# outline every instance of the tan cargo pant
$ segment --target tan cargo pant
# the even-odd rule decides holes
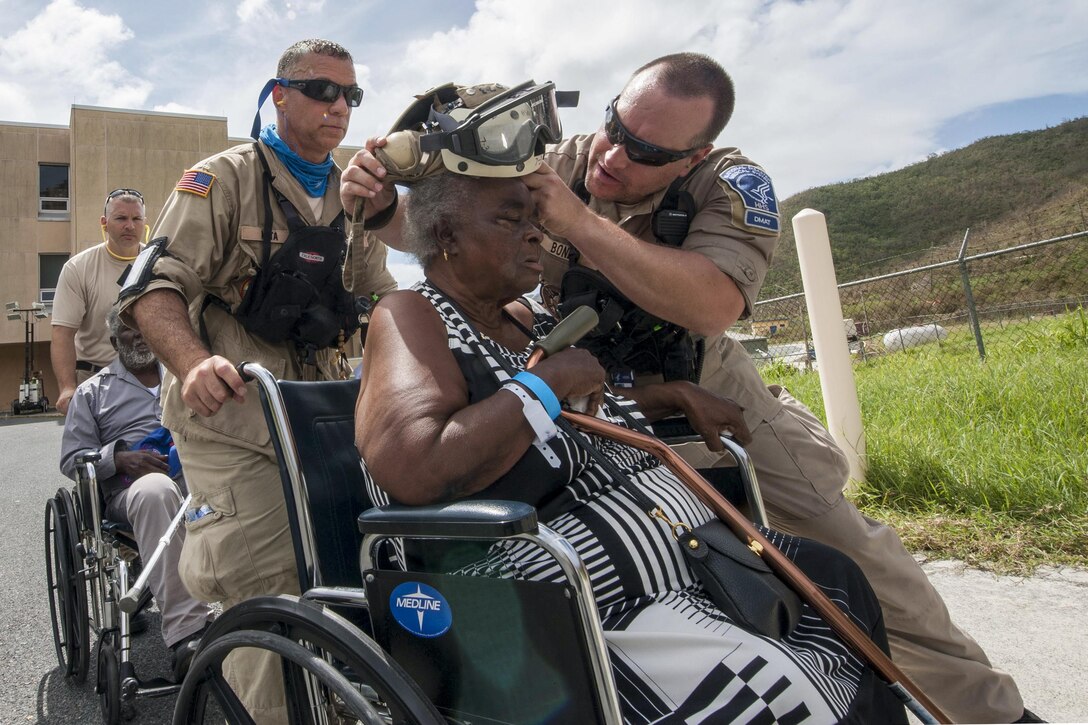
[[[186,537],[178,570],[187,589],[200,600],[222,602],[224,610],[254,596],[300,593],[282,488],[276,460],[259,453],[231,445],[175,435],[175,442],[192,497],[191,508],[210,505],[214,512],[186,525]],[[279,657],[269,653],[246,649],[233,652],[224,663],[224,675],[257,723],[287,723]]]
[[[956,723],[1009,723],[1020,717],[1025,706],[1011,676],[993,667],[977,642],[952,622],[946,605],[892,528],[862,515],[841,493],[848,477],[848,462],[819,420],[802,404],[778,386],[770,386],[784,406],[780,412],[755,427],[751,444],[746,449],[752,460],[772,527],[830,545],[852,557],[864,571],[882,606],[893,658],[898,666]],[[732,464],[730,456],[712,453],[700,444],[688,444],[677,449],[689,463],[698,468]]]

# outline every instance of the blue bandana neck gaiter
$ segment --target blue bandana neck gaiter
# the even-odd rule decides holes
[[[326,189],[330,172],[334,164],[331,152],[323,163],[308,162],[293,151],[288,146],[280,137],[276,129],[276,123],[270,123],[261,130],[259,137],[275,154],[304,188],[309,196],[315,198],[324,196]]]

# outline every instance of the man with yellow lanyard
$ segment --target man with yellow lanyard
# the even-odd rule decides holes
[[[76,387],[115,359],[116,352],[110,343],[110,332],[105,319],[117,299],[120,288],[119,280],[142,248],[147,231],[144,199],[140,192],[133,189],[119,188],[107,195],[101,224],[104,242],[74,255],[64,266],[58,280],[53,306],[51,354],[52,367],[60,389],[56,404],[58,412],[66,413]]]

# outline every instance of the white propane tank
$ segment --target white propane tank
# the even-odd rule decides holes
[[[886,333],[883,337],[883,344],[885,349],[890,352],[894,352],[946,339],[948,335],[947,330],[934,322],[933,324],[894,329]]]

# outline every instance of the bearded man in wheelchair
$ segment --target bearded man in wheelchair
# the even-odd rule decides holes
[[[182,500],[185,484],[176,455],[172,455],[168,431],[161,428],[161,366],[139,332],[122,323],[115,308],[106,320],[118,358],[77,388],[67,413],[60,460],[61,472],[76,481],[79,455],[96,452],[101,457],[94,464],[104,519],[131,527],[139,551],[150,555],[165,532],[169,531]],[[210,609],[187,592],[178,575],[177,564],[184,536],[180,532],[172,538],[148,576],[152,593],[162,615],[162,637],[169,650],[175,680],[183,679],[202,634],[213,615]]]

